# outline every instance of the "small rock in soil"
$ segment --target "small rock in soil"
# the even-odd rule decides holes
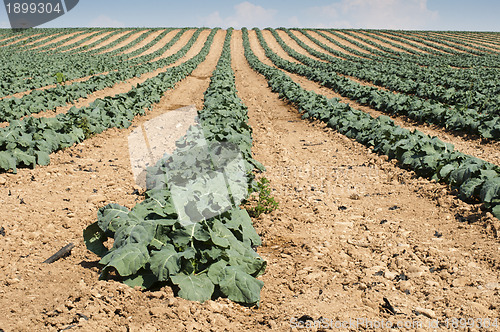
[[[97,195],[92,195],[87,198],[87,202],[94,204],[99,204],[97,203],[105,202],[107,199],[104,195],[100,194],[95,194]]]
[[[424,282],[426,283],[425,284],[432,287],[438,287],[439,285],[440,284],[436,281],[432,280],[428,280]]]
[[[178,303],[177,299],[173,298],[169,298],[166,302],[169,307],[173,306],[177,306],[178,304]]]
[[[415,266],[411,266],[408,268],[407,275],[410,279],[417,278],[423,275],[424,272],[423,269],[420,268]]]
[[[408,278],[403,272],[398,275],[396,275],[395,280],[398,281],[404,281],[408,280]]]
[[[384,272],[384,277],[389,280],[394,280],[396,278],[397,274],[397,273],[389,271],[385,271],[387,272]]]
[[[431,319],[436,319],[436,315],[433,310],[429,309],[421,308],[417,307],[416,309],[415,307],[415,312],[420,315],[423,315]]]
[[[492,282],[488,283],[484,286],[486,289],[495,290],[500,290],[500,283],[497,283]]]
[[[4,227],[0,227],[0,234],[1,236],[5,236],[6,235]]]
[[[391,314],[395,315],[396,314],[396,310],[392,305],[388,299],[384,297],[383,299],[384,303],[381,306],[384,310]]]
[[[309,320],[311,321],[315,321],[314,320],[311,316],[307,315],[304,315],[299,318],[298,319],[299,322],[303,322],[304,323]]]
[[[455,214],[455,218],[458,222],[465,223],[463,222],[468,222],[468,219],[459,213],[457,213]]]
[[[463,287],[465,286],[469,283],[467,279],[468,278],[460,277],[455,279],[452,282],[452,286],[455,287]]]
[[[0,185],[5,185],[7,181],[4,177],[0,177]]]
[[[357,194],[351,194],[349,197],[350,199],[355,200],[359,200],[360,198],[361,197]]]

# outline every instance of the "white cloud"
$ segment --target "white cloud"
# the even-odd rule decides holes
[[[427,8],[427,0],[343,0],[326,6],[320,6],[312,7],[307,10],[307,15],[310,18],[315,17],[318,25],[327,26],[331,28],[361,28],[384,29],[421,29],[438,19],[438,13]]]
[[[104,15],[101,15],[91,21],[88,26],[91,27],[116,28],[121,27],[125,27],[124,23],[121,22],[117,20],[113,19],[108,16]]]
[[[238,4],[234,6],[234,13],[226,17],[221,17],[217,11],[201,19],[202,25],[207,25],[211,27],[218,26],[225,28],[230,27],[238,28],[245,27],[251,28],[252,27],[266,27],[274,25],[274,20],[277,10],[264,8],[246,1]]]
[[[203,19],[203,24],[201,25],[205,25],[211,27],[221,26],[223,24],[223,20],[221,17],[219,12],[218,11],[211,13],[211,14]]]

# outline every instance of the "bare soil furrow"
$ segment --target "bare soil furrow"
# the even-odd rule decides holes
[[[407,41],[410,43],[422,46],[423,47],[433,49],[442,53],[442,54],[446,54],[450,55],[453,54],[449,51],[437,48],[438,47],[443,47],[447,48],[452,49],[452,48],[445,45],[439,45],[435,43],[428,41],[431,45],[436,45],[437,47],[432,46],[425,44],[424,43],[412,40],[409,39],[404,36],[397,35],[396,37]],[[379,35],[380,38],[384,38],[392,41],[394,40],[391,40],[391,35],[382,31],[380,33],[383,35]],[[427,53],[427,51],[421,50],[418,52]],[[457,51],[463,52],[464,51],[456,50]]]
[[[121,32],[102,42],[98,44],[93,47],[88,49],[87,51],[90,51],[95,50],[110,44],[127,34],[131,32],[131,30],[125,30]],[[104,51],[103,52],[103,53],[108,52],[108,50]]]
[[[133,59],[137,57],[148,55],[157,51],[158,50],[170,41],[179,31],[179,29],[174,29],[166,34],[166,35],[153,46],[144,51],[144,52],[133,57],[130,59]]]
[[[362,42],[362,40],[360,39],[368,40],[376,43],[384,47],[388,48],[392,50],[406,54],[411,54],[411,53],[402,48],[396,47],[387,42],[387,43],[380,40],[367,35],[366,34],[355,31],[351,31],[351,33],[359,38],[358,42]],[[392,42],[397,45],[401,45],[403,47],[422,53],[426,54],[428,53],[419,49],[398,41],[390,40],[390,42]],[[376,36],[379,37],[381,36]]]
[[[340,57],[336,55],[330,53],[325,50],[301,33],[300,32],[291,30],[292,34],[307,45],[314,49],[314,50],[331,55],[331,56],[341,60],[344,60],[345,58]]]
[[[43,48],[49,46],[49,45],[57,43],[63,40],[73,36],[77,34],[79,34],[83,31],[74,31],[76,32],[68,33],[64,33],[60,34],[60,36],[45,43],[36,46],[31,48],[31,50],[38,50],[39,48]]]
[[[100,33],[102,31],[93,31],[91,32],[82,34],[60,45],[59,44],[56,48],[50,49],[53,50],[57,50],[57,48],[61,47],[65,47],[79,42],[81,40],[90,36],[95,35]]]
[[[195,55],[198,54],[206,40],[210,32],[208,30],[201,33],[198,39],[192,47],[186,54],[186,55],[171,65],[166,66],[144,74],[139,77],[135,77],[126,81],[117,83],[114,86],[97,91],[85,98],[81,98],[73,103],[64,106],[58,107],[56,109],[31,115],[34,117],[52,117],[58,114],[67,112],[71,107],[75,107],[79,108],[88,106],[97,99],[103,98],[109,96],[113,96],[117,94],[124,93],[128,91],[138,84],[142,83],[148,79],[154,77],[167,70],[168,68],[176,66],[186,61]],[[172,54],[176,52],[175,50],[171,50]],[[180,45],[179,49],[183,47],[185,45]]]
[[[431,35],[436,38],[445,37],[450,37],[462,42],[470,44],[474,46],[482,47],[490,50],[494,52],[499,52],[500,50],[500,46],[483,40],[481,38],[477,37],[473,39],[463,36],[458,36],[451,33],[441,32],[427,32]]]
[[[308,29],[308,33],[313,37],[317,39],[324,44],[335,50],[346,54],[350,56],[351,56],[359,57],[364,58],[359,55],[352,53],[341,47],[337,45],[336,45],[316,32]],[[353,49],[358,51],[359,52],[369,55],[373,54],[372,53],[368,51],[351,44],[353,47],[350,47]],[[339,38],[330,34],[329,33],[329,37],[339,42],[343,41]],[[343,45],[348,46],[347,44],[350,44],[344,41]],[[326,34],[326,31],[322,33]]]
[[[112,202],[131,208],[144,199],[143,190],[135,184],[128,149],[128,137],[134,129],[176,108],[191,105],[202,108],[204,94],[221,53],[226,31],[217,32],[208,57],[187,77],[165,93],[161,101],[143,116],[136,117],[128,129],[109,129],[67,149],[52,154],[50,165],[19,169],[17,174],[0,174],[0,293],[0,331],[252,331],[320,331],[337,329],[373,331],[383,324],[404,324],[396,331],[448,331],[455,319],[489,319],[490,324],[500,317],[500,221],[480,209],[480,204],[464,203],[445,185],[421,178],[317,121],[302,120],[298,110],[270,90],[265,78],[251,69],[244,56],[241,31],[234,31],[231,43],[232,61],[238,94],[248,109],[249,122],[253,130],[253,157],[266,166],[266,171],[256,176],[269,178],[273,197],[279,202],[278,210],[252,219],[263,244],[255,250],[269,263],[261,278],[264,282],[259,307],[247,307],[222,298],[199,303],[178,298],[170,286],[150,291],[131,288],[117,281],[98,280],[101,269],[98,257],[86,249],[81,232],[97,219],[98,209]],[[295,75],[289,75],[305,88],[329,96],[336,96],[332,91]],[[51,264],[41,263],[69,242],[75,245],[70,255]],[[270,65],[254,31],[250,31],[251,48],[261,60]],[[200,50],[210,31],[204,31],[189,53],[173,66],[185,61]],[[193,34],[191,29],[164,56],[168,56],[181,48]],[[265,38],[279,56],[285,53],[266,31]],[[300,49],[295,42],[285,39],[290,46]],[[410,126],[404,119],[394,118],[399,123]],[[300,328],[306,324],[315,324],[313,329]]]
[[[139,77],[135,77],[125,81],[116,83],[114,86],[97,91],[85,97],[63,106],[58,107],[54,109],[43,112],[32,114],[33,117],[53,117],[61,113],[65,113],[72,107],[82,108],[89,105],[97,99],[122,93],[129,91],[132,87],[143,82],[148,79],[158,75],[169,68],[180,64],[186,61],[200,51],[210,31],[203,31],[196,42],[183,58],[168,66],[166,66],[144,74]],[[171,47],[168,51],[164,53],[161,57],[165,57],[174,54],[184,46],[188,42],[181,38],[178,42]],[[71,82],[83,82],[89,79],[90,76],[66,82],[65,84],[71,84]],[[25,92],[14,95],[18,98],[31,92],[30,91]],[[0,127],[5,127],[9,124],[5,122],[0,124]],[[41,88],[41,90],[56,86],[52,85]],[[184,39],[188,39],[189,33],[185,33]]]
[[[159,35],[165,31],[163,30],[159,30],[157,31],[151,32],[145,39],[134,46],[134,47],[127,49],[124,51],[120,53],[125,55],[135,51],[146,45],[152,41]]]
[[[326,62],[326,61],[310,54],[303,48],[285,32],[283,31],[277,30],[277,33],[286,44],[292,46],[295,50],[301,54],[309,56],[314,59],[319,61]],[[275,40],[274,36],[272,36],[270,32],[267,32],[267,36],[266,40],[270,40],[273,39]],[[262,34],[265,36],[266,38],[266,34]],[[302,37],[306,38],[305,36]],[[312,43],[310,40],[309,41]]]
[[[79,48],[83,46],[89,45],[99,40],[104,38],[114,32],[112,31],[107,31],[105,32],[95,36],[92,38],[82,43],[80,44],[82,45],[77,45],[69,49],[64,51],[65,52],[72,52],[77,48]]]
[[[443,47],[449,47],[457,51],[467,53],[467,51],[462,50],[459,48],[453,47],[455,46],[465,48],[466,49],[473,51],[477,51],[484,52],[474,47],[469,46],[458,43],[451,40],[446,40],[445,42],[450,44],[454,46],[450,46],[443,43],[437,43],[433,41],[427,39],[427,37],[437,38],[435,36],[427,34],[418,33],[414,33],[410,35],[417,38],[419,38],[428,42],[432,42],[432,43],[440,45]]]
[[[17,46],[22,45],[30,45],[37,42],[42,41],[48,38],[53,36],[54,35],[49,35],[41,37],[38,39],[28,43],[25,44],[22,42],[32,37],[34,37],[42,35],[43,34],[36,34],[32,35],[24,37],[17,39],[14,41],[12,41],[3,47],[15,45]]]
[[[457,149],[462,152],[490,162],[500,166],[500,142],[493,142],[485,140],[481,140],[476,137],[468,137],[460,134],[447,131],[439,126],[416,122],[404,116],[391,115],[390,116],[395,122],[399,126],[412,130],[418,130],[431,136],[436,136],[443,141],[454,144]],[[363,111],[377,117],[385,114],[368,106],[364,106],[348,98],[343,97],[332,90],[298,75],[286,72],[292,79],[308,90],[312,90],[331,98],[339,98],[341,102],[351,105],[352,107]],[[264,51],[260,45],[255,34],[250,34],[253,49],[262,61],[265,59],[266,64],[272,65],[271,61],[266,58]],[[288,54],[276,43],[268,43],[269,47],[283,59]],[[360,84],[378,88],[378,86],[346,76],[344,76]]]
[[[179,330],[179,322],[166,315],[152,317],[150,313],[161,307],[169,309],[162,301],[172,297],[172,305],[182,310],[190,308],[191,302],[173,298],[172,290],[168,287],[158,292],[142,292],[119,283],[98,281],[99,271],[97,264],[98,258],[86,249],[81,235],[84,228],[96,220],[98,208],[113,202],[132,208],[142,197],[137,195],[128,153],[128,136],[133,129],[180,104],[202,106],[204,92],[208,86],[211,74],[221,53],[225,32],[221,30],[215,37],[213,46],[205,61],[190,76],[178,83],[175,89],[167,91],[159,104],[144,116],[136,118],[128,129],[110,129],[66,150],[52,154],[50,166],[31,169],[20,169],[18,174],[5,174],[7,182],[0,187],[0,199],[5,212],[0,218],[0,223],[6,232],[0,243],[0,252],[3,258],[0,263],[0,323],[5,331],[44,331],[61,330],[73,324],[80,324],[79,328],[87,331],[107,329],[120,332],[126,325],[133,329],[149,319],[149,325],[162,329]],[[76,244],[70,256],[53,264],[40,263],[68,242]],[[192,303],[197,310],[209,312],[207,305]],[[230,301],[221,301],[220,306],[228,306]],[[75,317],[86,317],[75,323]],[[209,330],[209,320],[204,323]],[[211,326],[220,326],[213,321]],[[25,203],[19,204],[20,198]]]
[[[323,33],[327,35],[331,38],[342,44],[358,51],[359,52],[361,52],[369,54],[373,54],[375,53],[369,51],[354,44],[329,32],[330,31],[322,31]],[[364,45],[373,49],[373,47],[366,43],[359,41],[359,43],[364,44]],[[346,35],[341,33],[341,31],[335,31],[338,33],[346,36],[347,37]]]
[[[376,50],[380,52],[385,52],[383,49],[375,46],[365,41],[369,40],[376,42],[379,45],[393,50],[399,52],[408,53],[403,50],[399,48],[397,48],[392,45],[375,40],[371,40],[373,38],[370,38],[359,34],[354,31],[350,32],[359,38],[356,38],[351,35],[347,34],[342,31],[335,31],[339,34],[342,35],[348,39],[363,45],[368,48]],[[345,40],[340,38],[336,37],[340,40]],[[359,47],[358,47],[358,49],[363,49]],[[330,35],[334,36],[333,34]]]
[[[132,42],[139,38],[139,37],[145,33],[149,30],[145,30],[141,29],[134,33],[124,40],[116,45],[103,51],[97,54],[103,54],[115,51],[115,50],[119,49],[128,45]]]
[[[299,113],[268,90],[265,79],[251,70],[242,55],[241,40],[234,42],[233,54],[237,89],[248,107],[254,140],[254,157],[268,168],[263,175],[271,180],[274,195],[280,203],[279,210],[253,221],[265,244],[257,250],[268,262],[260,309],[253,312],[244,326],[246,330],[255,331],[266,329],[288,331],[304,314],[315,320],[323,318],[339,321],[362,319],[407,320],[422,324],[423,330],[431,320],[414,312],[420,307],[440,321],[457,315],[497,317],[499,311],[495,288],[498,283],[499,273],[497,268],[500,256],[496,240],[488,235],[481,225],[458,222],[453,214],[471,213],[475,207],[456,200],[444,186],[414,177],[410,172],[403,171],[360,145],[319,123],[301,120]],[[398,316],[393,317],[382,308],[385,297],[396,309]]]
[[[194,32],[196,30],[194,30],[185,33],[181,38],[181,39],[162,55],[155,58],[152,61],[167,57],[175,53],[183,47],[187,42]],[[1,97],[0,98],[1,99],[13,97],[20,98],[25,95],[30,93],[35,90],[44,90],[52,88],[57,85],[53,84],[47,86],[41,87],[37,89],[20,92],[12,95]],[[160,48],[165,44],[160,44],[170,41],[177,32],[173,32],[166,35],[164,40],[163,38],[158,44],[151,48],[156,50]],[[67,81],[62,84],[69,85],[74,82],[80,82],[88,80],[91,76],[87,76],[76,79]],[[109,72],[103,72],[94,75],[106,74]],[[152,52],[144,52],[144,54],[148,54]],[[108,43],[103,43],[104,46]],[[143,54],[136,56],[137,57]],[[132,57],[132,59],[136,57]]]

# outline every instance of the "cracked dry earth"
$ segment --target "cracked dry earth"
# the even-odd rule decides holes
[[[238,94],[248,107],[254,142],[254,157],[265,165],[267,170],[263,175],[271,181],[272,193],[279,203],[279,210],[253,220],[264,244],[257,251],[268,262],[259,307],[247,308],[223,299],[198,303],[176,298],[169,287],[154,291],[141,291],[113,281],[98,281],[98,258],[86,249],[81,236],[83,229],[95,220],[98,208],[112,202],[132,208],[143,197],[136,195],[128,157],[127,136],[134,128],[158,115],[181,106],[194,105],[199,109],[203,104],[203,96],[221,51],[224,32],[219,31],[208,57],[191,75],[165,94],[160,103],[146,116],[136,118],[129,129],[111,129],[69,149],[52,154],[50,166],[19,170],[18,174],[3,174],[0,180],[1,225],[5,234],[0,236],[0,330],[13,331],[301,331],[300,324],[311,324],[322,319],[332,324],[359,320],[359,325],[345,326],[347,330],[375,330],[367,324],[385,322],[413,324],[396,330],[452,330],[453,318],[496,319],[500,314],[499,279],[500,245],[497,235],[499,222],[476,206],[459,201],[445,186],[418,177],[320,123],[302,120],[296,109],[282,101],[270,91],[264,78],[250,69],[243,55],[241,31],[234,31],[231,47]],[[71,255],[50,265],[40,263],[69,242],[76,244]],[[329,330],[316,324],[312,331]]]

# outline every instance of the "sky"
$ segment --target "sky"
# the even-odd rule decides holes
[[[250,0],[246,1],[222,0],[186,0],[182,1],[140,0],[80,0],[76,7],[64,15],[40,26],[47,28],[84,27],[218,27],[226,28],[259,27],[355,28],[374,29],[435,30],[500,31],[500,0],[308,0],[289,0],[285,1],[271,0]],[[5,6],[0,7],[0,28],[10,28]]]

